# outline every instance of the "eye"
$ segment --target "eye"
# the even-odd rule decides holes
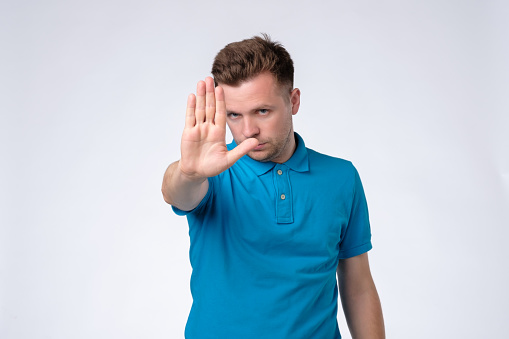
[[[260,109],[259,112],[261,115],[265,115],[269,113],[269,110],[267,109]]]
[[[230,119],[234,119],[240,116],[238,115],[240,114],[234,113],[228,113],[227,115]]]

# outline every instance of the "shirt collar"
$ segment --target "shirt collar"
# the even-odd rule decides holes
[[[304,142],[302,138],[299,134],[295,132],[296,148],[294,153],[289,160],[283,163],[291,169],[298,172],[305,172],[309,171],[309,166],[308,153]],[[271,162],[263,162],[257,161],[251,158],[247,154],[240,159],[240,160],[250,167],[259,176],[271,170],[277,163]],[[228,146],[228,150],[234,149],[237,145],[234,140]]]
[[[289,168],[295,171],[300,172],[305,172],[309,171],[309,165],[308,152],[305,146],[304,140],[302,138],[299,134],[295,132],[295,138],[297,146],[295,151],[291,158],[285,163]]]

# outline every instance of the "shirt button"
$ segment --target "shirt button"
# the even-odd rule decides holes
[[[280,198],[283,200],[287,199],[286,198],[285,194],[281,194]]]
[[[282,173],[282,170],[278,169],[280,170],[277,171],[278,175],[282,175],[283,171]]]

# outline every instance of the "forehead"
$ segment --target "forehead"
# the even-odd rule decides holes
[[[280,87],[276,82],[273,76],[269,73],[262,73],[247,81],[243,82],[237,86],[232,86],[220,84],[224,91],[227,110],[233,110],[243,108],[250,106],[265,105],[274,105],[283,100],[282,91]]]

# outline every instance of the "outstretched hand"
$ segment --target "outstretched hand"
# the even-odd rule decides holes
[[[188,96],[185,125],[181,143],[181,157],[179,166],[182,173],[191,179],[197,180],[217,175],[231,167],[234,163],[258,145],[257,139],[253,138],[246,139],[233,150],[228,151],[225,140],[226,134],[226,108],[223,89],[219,86],[214,89],[214,81],[210,76],[203,81],[198,82],[196,96],[192,94]]]

